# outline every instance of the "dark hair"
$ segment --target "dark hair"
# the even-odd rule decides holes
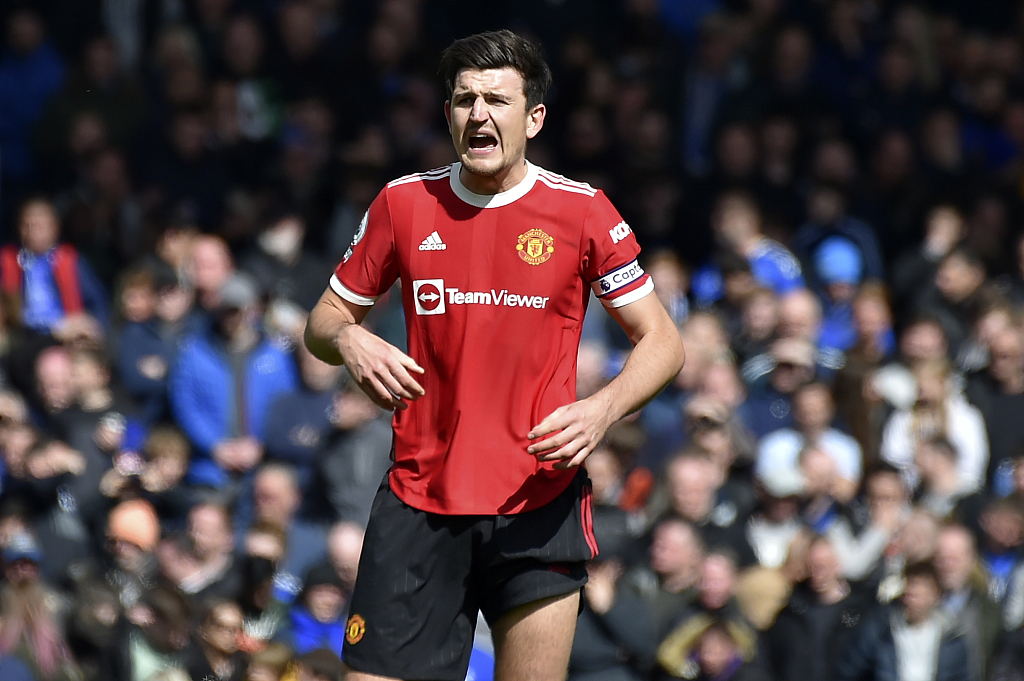
[[[931,580],[937,589],[941,590],[941,584],[939,576],[935,566],[931,561],[918,561],[908,564],[904,571],[904,577],[908,582],[911,578],[922,577]]]
[[[528,110],[543,102],[552,81],[551,71],[544,59],[539,45],[508,30],[502,30],[475,34],[455,41],[442,53],[439,68],[439,74],[444,82],[448,100],[452,95],[457,75],[463,69],[478,70],[512,68],[523,78]]]

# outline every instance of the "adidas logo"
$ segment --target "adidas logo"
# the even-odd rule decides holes
[[[446,250],[446,244],[441,239],[437,231],[433,231],[427,238],[423,240],[419,246],[419,251],[437,251]]]

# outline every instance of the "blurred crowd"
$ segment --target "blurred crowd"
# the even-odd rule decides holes
[[[638,237],[658,295],[680,328],[688,358],[677,379],[635,416],[617,425],[588,460],[600,557],[592,563],[570,667],[571,681],[632,681],[679,678],[725,681],[1024,680],[1024,171],[1024,3],[953,0],[535,0],[481,3],[458,0],[37,0],[0,3],[0,678],[6,681],[339,681],[348,607],[369,506],[390,459],[390,421],[337,370],[314,359],[300,342],[304,322],[377,191],[392,178],[454,162],[435,71],[440,51],[456,37],[504,26],[542,41],[555,75],[545,129],[527,151],[533,162],[606,191]],[[630,342],[596,303],[585,321],[578,376],[579,395],[594,393],[618,371]],[[399,293],[381,299],[366,323],[395,345],[405,345]],[[470,678],[489,679],[487,628],[481,623]]]

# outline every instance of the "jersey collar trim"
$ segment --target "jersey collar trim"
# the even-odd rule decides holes
[[[538,174],[538,167],[527,161],[527,173],[523,180],[514,187],[503,192],[491,195],[482,195],[472,192],[463,185],[460,178],[461,162],[456,162],[451,166],[450,185],[457,197],[466,203],[479,208],[495,208],[508,205],[525,196],[533,187],[537,180]]]

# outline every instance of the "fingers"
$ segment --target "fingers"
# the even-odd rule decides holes
[[[564,406],[557,409],[544,419],[529,432],[528,438],[532,440],[563,429],[568,425],[571,420],[570,418],[563,418],[567,411],[567,407]],[[534,450],[531,446],[531,454],[538,450]]]

